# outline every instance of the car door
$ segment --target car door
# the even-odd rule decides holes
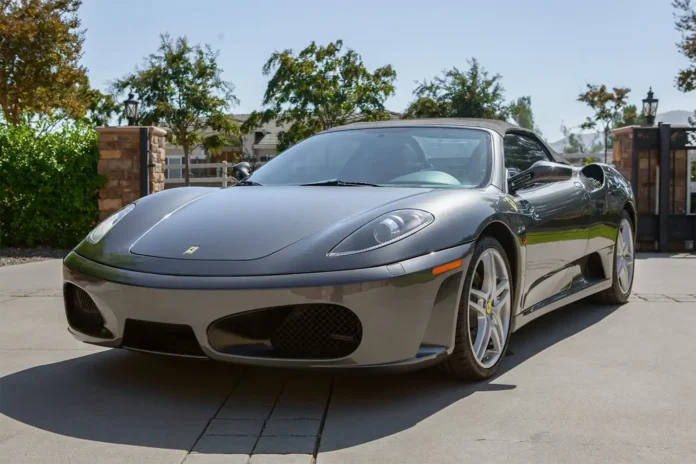
[[[590,199],[584,187],[574,175],[571,179],[547,184],[536,184],[517,191],[512,194],[521,207],[520,212],[526,216],[526,268],[523,286],[522,309],[526,309],[565,290],[572,283],[573,273],[569,268],[570,264],[584,256],[589,236],[589,227]],[[507,133],[504,140],[504,155],[506,168],[524,171],[537,161],[555,161],[542,143],[530,133]]]

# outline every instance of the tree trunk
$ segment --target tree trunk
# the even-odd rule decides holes
[[[189,148],[187,144],[183,144],[182,147],[183,147],[185,164],[185,186],[190,186],[190,167]]]
[[[607,164],[608,141],[608,139],[609,127],[605,125],[604,138],[604,164]]]

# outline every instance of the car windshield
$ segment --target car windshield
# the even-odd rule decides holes
[[[487,131],[475,129],[435,127],[393,127],[354,129],[320,134],[309,138],[287,150],[254,172],[247,180],[262,185],[321,185],[419,187],[477,188],[486,185],[490,176],[492,153],[490,136]]]

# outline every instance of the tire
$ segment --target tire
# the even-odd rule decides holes
[[[612,286],[604,291],[597,293],[594,297],[594,301],[600,304],[607,304],[620,305],[627,302],[631,292],[635,273],[634,265],[635,253],[635,241],[634,226],[630,216],[626,210],[623,209],[614,248],[612,272]],[[621,256],[620,244],[625,242],[626,235],[629,237],[628,243]],[[625,271],[626,274],[619,274]]]
[[[497,371],[507,349],[509,339],[512,315],[513,287],[509,262],[503,248],[495,238],[486,236],[478,241],[467,270],[458,311],[455,332],[455,342],[453,352],[440,365],[440,369],[451,377],[462,380],[483,380],[492,377]],[[485,264],[491,267],[489,256],[493,256],[496,281],[495,290],[492,299],[490,287],[486,282],[491,280],[490,275],[486,276]],[[503,269],[503,265],[506,273],[506,284],[499,270]],[[474,320],[477,326],[474,333],[473,329]],[[479,355],[475,351],[475,344],[479,349]],[[494,322],[497,313],[499,322]],[[483,330],[479,341],[479,330]],[[501,335],[505,339],[500,343]],[[489,327],[483,320],[488,320]],[[486,331],[491,334],[486,338]],[[483,299],[485,307],[480,303]],[[499,293],[499,298],[494,296]]]

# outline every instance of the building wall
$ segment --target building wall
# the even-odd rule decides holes
[[[257,127],[254,131],[247,134],[242,134],[242,140],[243,148],[242,153],[256,156],[258,162],[260,156],[276,155],[276,146],[265,148],[253,148],[257,141],[255,139],[255,132],[269,133],[277,135],[280,132],[287,129],[287,124],[280,127],[276,126],[275,120]],[[224,160],[232,162],[234,156],[240,154],[238,147],[225,147],[223,150],[224,154],[215,155],[210,158],[209,162],[216,162]],[[167,157],[183,157],[183,147],[168,143],[167,148]],[[201,148],[196,148],[191,153],[191,159],[207,160],[205,153]],[[247,114],[231,115],[240,125],[248,118]]]

